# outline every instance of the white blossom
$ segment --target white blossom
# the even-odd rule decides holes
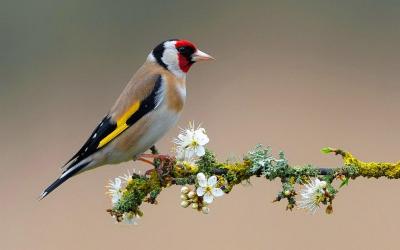
[[[317,178],[305,185],[304,189],[300,192],[301,197],[301,201],[299,203],[299,207],[302,208],[309,210],[311,213],[315,213],[316,211],[320,206],[319,206],[321,202],[324,198],[324,188],[326,188],[327,184],[325,181],[322,181]]]
[[[212,203],[214,199],[214,197],[219,197],[223,195],[224,193],[222,189],[216,187],[217,182],[217,178],[216,176],[212,176],[208,178],[208,181],[206,178],[204,174],[205,173],[197,173],[197,178],[199,186],[196,191],[197,195],[201,197],[202,196],[203,196],[203,200],[208,204]]]
[[[180,133],[174,141],[176,145],[176,158],[180,161],[186,161],[192,163],[196,157],[202,157],[205,153],[205,146],[209,141],[209,139],[204,128],[199,126],[196,130],[192,122],[187,129],[182,129]]]
[[[122,182],[121,178],[116,177],[114,181],[110,180],[108,186],[107,184],[108,191],[107,193],[111,196],[112,204],[115,205],[120,199],[122,195]]]

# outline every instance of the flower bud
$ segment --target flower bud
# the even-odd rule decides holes
[[[289,196],[291,194],[290,190],[285,190],[284,193],[285,196]]]
[[[327,186],[327,182],[325,181],[321,181],[320,184],[321,189],[322,188],[326,188]]]
[[[326,208],[326,214],[332,214],[333,210],[333,207],[330,203]]]
[[[196,195],[197,194],[193,191],[191,191],[187,194],[188,198],[190,198],[191,199],[195,197]]]
[[[192,208],[194,209],[198,209],[198,204],[196,203],[192,203]]]
[[[286,208],[286,210],[291,210],[291,212],[294,207],[294,204],[288,204]]]
[[[203,208],[202,206],[202,213],[204,214],[208,214],[210,210],[208,207],[204,206]]]
[[[186,201],[183,201],[180,203],[181,207],[186,208],[190,205],[190,202],[185,200]]]
[[[182,193],[180,197],[182,201],[183,200],[188,200],[188,199],[187,195],[183,194]]]
[[[190,189],[186,186],[183,186],[181,189],[181,193],[184,194],[185,194],[189,193]]]

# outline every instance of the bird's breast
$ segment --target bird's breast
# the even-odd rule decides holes
[[[166,82],[165,80],[166,88],[165,99],[167,107],[172,111],[175,112],[181,112],[185,103],[186,99],[186,89],[185,80],[170,79],[169,77],[166,77]]]

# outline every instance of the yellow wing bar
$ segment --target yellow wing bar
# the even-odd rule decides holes
[[[139,108],[140,107],[140,103],[141,102],[137,101],[126,111],[124,115],[119,118],[117,122],[117,126],[115,130],[108,135],[103,139],[100,142],[97,148],[97,149],[101,148],[107,144],[112,140],[115,138],[129,127],[126,122]]]

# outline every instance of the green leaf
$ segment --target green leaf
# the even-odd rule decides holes
[[[349,180],[348,176],[347,178],[346,176],[345,178],[342,182],[339,188],[341,188],[346,185],[347,186],[348,186]]]
[[[324,147],[326,148],[322,148],[321,151],[322,153],[327,154],[332,153],[334,150],[333,149],[329,147]]]

